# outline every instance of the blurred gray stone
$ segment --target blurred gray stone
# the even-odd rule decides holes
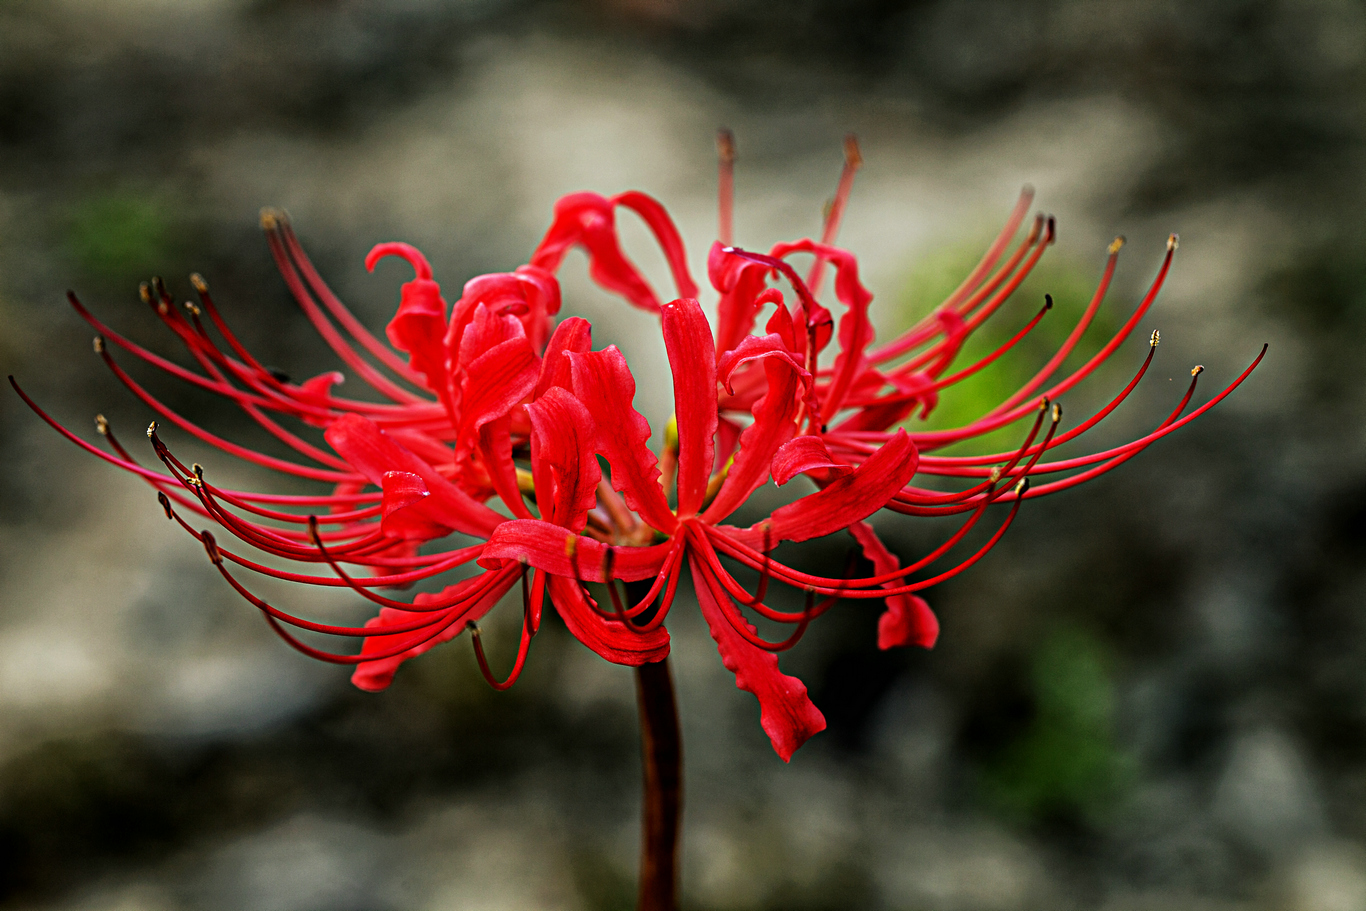
[[[1324,842],[1312,845],[1291,860],[1278,876],[1267,907],[1273,911],[1366,911],[1366,851],[1359,844],[1343,842]]]
[[[204,909],[271,911],[371,911],[392,906],[380,901],[379,886],[389,877],[394,850],[390,839],[351,823],[304,815],[224,847],[212,857],[202,878],[189,890],[194,906]]]
[[[1301,847],[1305,840],[1320,835],[1325,827],[1322,803],[1304,754],[1289,735],[1279,728],[1268,725],[1244,732],[1233,741],[1229,756],[1216,788],[1213,811],[1230,838],[1244,846],[1268,856],[1282,856]]]
[[[929,911],[1006,911],[1010,909],[1054,907],[1059,900],[1042,860],[1030,847],[998,828],[985,824],[948,828],[919,828],[898,833],[879,846],[873,868],[885,905],[892,908],[917,908]]]

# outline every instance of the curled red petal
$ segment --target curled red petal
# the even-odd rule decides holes
[[[835,462],[822,439],[814,435],[804,435],[793,438],[777,450],[772,463],[772,476],[778,485],[784,485],[799,474],[814,471],[822,471],[822,479],[843,476],[855,470],[852,466]]]
[[[670,652],[670,636],[663,626],[644,631],[633,630],[619,620],[605,617],[588,604],[582,586],[570,579],[552,575],[549,579],[549,589],[552,601],[557,611],[574,637],[604,659],[616,664],[635,667],[645,663],[663,660]]]
[[[679,297],[697,297],[698,289],[688,270],[685,248],[680,233],[662,204],[653,198],[638,191],[626,191],[612,198],[613,203],[631,209],[645,222],[655,237],[669,265]]]
[[[427,388],[438,395],[444,391],[446,382],[446,359],[442,342],[447,328],[447,306],[437,282],[433,281],[431,267],[420,251],[406,243],[393,242],[376,245],[367,256],[365,264],[368,271],[373,271],[379,259],[390,255],[399,256],[413,266],[417,278],[401,286],[399,309],[386,328],[386,335],[396,348],[409,354],[409,365],[424,377]]]
[[[668,535],[678,524],[662,492],[657,458],[648,446],[651,432],[648,422],[632,406],[635,389],[635,381],[624,358],[614,345],[602,351],[568,355],[571,361],[575,395],[585,405],[597,424],[597,451],[606,458],[611,468],[611,486],[623,495],[628,505],[650,526]]]
[[[575,245],[582,245],[589,254],[591,278],[603,287],[621,295],[637,306],[656,313],[660,306],[658,297],[633,264],[621,251],[615,225],[614,202],[596,193],[583,192],[568,195],[557,201],[554,211],[554,221],[531,258],[530,265],[554,273],[567,253]]]
[[[591,323],[580,317],[570,317],[560,322],[550,337],[541,361],[540,373],[532,393],[532,399],[538,398],[555,385],[572,390],[572,372],[568,353],[585,353],[591,350]]]
[[[403,626],[424,615],[389,607],[382,608],[379,615],[367,622],[365,627],[374,633],[363,641],[361,656],[382,653],[385,657],[360,662],[353,673],[351,683],[362,690],[377,692],[388,687],[401,664],[460,634],[465,628],[467,622],[480,619],[510,590],[520,576],[516,568],[508,567],[495,572],[502,575],[481,595],[470,600],[458,600],[429,626],[410,632],[384,635],[385,628]],[[466,590],[475,591],[488,582],[486,573],[457,583],[438,593],[417,595],[414,599],[415,606],[451,600]],[[410,647],[396,654],[392,653],[406,642],[411,642]]]
[[[761,725],[779,756],[786,762],[805,741],[826,727],[825,717],[809,699],[805,685],[797,678],[779,672],[777,655],[756,647],[739,634],[721,611],[736,608],[719,584],[710,577],[704,564],[690,553],[689,560],[700,607],[725,667],[735,675],[737,687],[755,695],[759,702]],[[739,623],[749,624],[741,617]]]
[[[577,533],[584,529],[587,512],[596,504],[596,489],[602,475],[594,452],[595,425],[587,409],[566,389],[554,386],[543,396],[527,406],[533,433],[531,439],[531,459],[537,494],[537,502],[543,519]]]

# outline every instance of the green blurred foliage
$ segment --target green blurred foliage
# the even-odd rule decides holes
[[[92,278],[108,281],[124,281],[164,272],[176,253],[178,228],[171,203],[159,194],[121,188],[86,196],[72,207],[66,227],[67,250],[80,270]]]
[[[1133,760],[1116,741],[1114,729],[1115,694],[1111,650],[1104,641],[1077,627],[1064,626],[1045,637],[1032,657],[1030,683],[1034,713],[1026,728],[985,766],[982,781],[984,795],[989,803],[1013,817],[1025,820],[1076,818],[1092,823],[1102,823],[1123,800],[1133,780]]]
[[[1043,307],[1045,292],[1054,298],[1054,307],[1024,339],[987,368],[942,391],[939,403],[924,421],[918,411],[902,425],[910,432],[956,428],[976,420],[1007,399],[1033,377],[1062,346],[1094,294],[1103,260],[1088,264],[1070,263],[1051,248],[1005,304],[974,332],[943,378],[970,366],[1002,346]],[[949,245],[918,260],[908,273],[897,301],[900,326],[907,326],[929,314],[953,292],[976,265],[988,242]],[[1119,326],[1112,306],[1102,306],[1075,350],[1060,367],[1055,379],[1084,362]],[[1019,422],[966,442],[946,447],[940,453],[948,455],[1011,451],[1019,446],[1028,430],[1028,424]],[[1085,393],[1068,392],[1068,402],[1084,400]]]

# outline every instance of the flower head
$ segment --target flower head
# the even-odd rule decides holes
[[[777,657],[840,599],[886,601],[878,626],[878,646],[934,645],[939,623],[918,592],[973,565],[1001,538],[1025,498],[1070,487],[1120,464],[1209,409],[1235,388],[1257,362],[1216,397],[1187,414],[1197,375],[1169,418],[1135,441],[1085,456],[1049,460],[1051,450],[1096,426],[1130,394],[1152,361],[1157,335],[1134,379],[1100,412],[1064,432],[1057,400],[1114,355],[1153,303],[1177,249],[1174,235],[1148,293],[1112,339],[1077,371],[1057,375],[1105,299],[1121,243],[1113,243],[1098,289],[1067,340],[1030,380],[986,413],[959,427],[928,432],[916,426],[956,384],[1005,356],[1042,320],[1052,300],[995,352],[965,367],[958,364],[965,341],[1009,299],[1054,239],[1054,220],[1039,216],[1014,247],[1032,200],[1026,189],[997,240],[957,290],[915,326],[877,346],[856,257],[835,244],[860,157],[853,139],[821,239],[778,243],[762,254],[733,244],[733,140],[722,134],[719,237],[707,256],[707,276],[717,296],[716,324],[705,317],[679,232],[661,204],[640,192],[571,194],[556,204],[551,225],[526,265],[507,273],[477,276],[449,306],[424,255],[405,243],[379,244],[365,262],[399,256],[413,268],[383,342],[366,330],[322,281],[281,212],[263,212],[262,225],[281,274],[306,315],[346,367],[370,386],[379,401],[338,396],[335,371],[298,383],[262,365],[234,336],[200,277],[191,277],[199,299],[179,309],[160,280],[142,286],[143,299],[185,346],[195,367],[170,362],[107,328],[72,295],[71,304],[97,330],[96,350],[119,379],[165,421],[235,457],[332,488],[321,495],[257,493],[220,487],[175,456],[153,424],[148,432],[160,469],[140,464],[98,418],[108,451],[86,442],[26,401],[71,441],[150,482],[168,516],[201,541],[220,574],[295,648],[324,660],[353,665],[356,686],[382,690],[403,662],[469,629],[481,671],[499,689],[519,675],[548,601],[575,637],[609,661],[638,666],[668,655],[666,622],[686,567],[723,663],[760,703],[762,726],[783,759],[826,724],[800,681],[779,671]],[[636,380],[620,350],[594,350],[587,320],[562,318],[558,271],[573,248],[586,252],[593,281],[631,304],[657,314],[672,377],[675,408],[658,453],[650,420],[635,409]],[[112,349],[125,351],[194,385],[225,396],[296,454],[287,460],[229,442],[170,409],[122,368]],[[329,624],[294,615],[258,597],[243,580],[251,572],[301,583],[348,588],[380,608],[362,628]],[[931,552],[903,567],[865,520],[883,508],[913,516],[962,516],[959,527]],[[849,531],[873,574],[830,578],[785,565],[773,556],[779,544]],[[523,631],[510,674],[500,681],[489,668],[476,621],[520,585]],[[643,219],[669,264],[674,293],[661,296],[624,252],[615,225],[621,209]],[[769,480],[784,486],[801,474],[816,488],[745,528],[725,523]],[[970,456],[935,456],[936,449],[1023,424],[1023,439],[1015,450]],[[984,545],[927,578],[911,579],[949,555],[997,502],[1009,508]],[[405,600],[380,593],[463,568],[464,579]],[[765,603],[773,580],[806,592],[802,611],[780,610]],[[315,633],[362,640],[359,652],[325,650],[305,639]],[[762,639],[745,612],[793,628],[780,642]],[[314,568],[283,569],[254,559],[253,550]],[[735,565],[760,574],[753,594],[733,576]],[[953,492],[923,486],[927,475],[960,480]],[[618,582],[638,583],[633,604],[618,591]],[[590,583],[606,583],[608,606],[593,597]],[[431,547],[452,535],[467,539],[466,546]],[[831,296],[822,293],[826,271],[834,271]],[[793,258],[810,259],[803,277]]]

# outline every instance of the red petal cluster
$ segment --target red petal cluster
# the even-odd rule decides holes
[[[1129,396],[1151,361],[1157,338],[1134,379],[1098,414],[1062,433],[1057,400],[1116,352],[1152,305],[1177,249],[1174,236],[1151,288],[1117,333],[1081,369],[1058,374],[1105,299],[1120,245],[1113,244],[1096,294],[1062,347],[1017,391],[967,425],[942,431],[908,431],[952,386],[1004,356],[1042,320],[1043,310],[987,358],[955,370],[964,342],[1012,296],[1054,238],[1053,219],[1040,216],[1016,244],[1032,198],[1027,190],[981,262],[950,297],[902,335],[877,346],[855,255],[833,244],[860,158],[853,141],[821,241],[805,239],[753,253],[730,243],[731,155],[722,154],[720,233],[706,268],[718,298],[715,328],[704,315],[679,232],[661,204],[642,193],[574,194],[557,202],[551,227],[526,264],[512,272],[475,277],[449,306],[424,256],[406,243],[379,244],[365,262],[399,256],[413,268],[383,342],[364,328],[320,278],[281,212],[262,214],[267,240],[285,282],[321,336],[379,400],[339,397],[340,372],[294,382],[256,360],[226,324],[201,277],[192,277],[199,301],[178,308],[160,280],[143,286],[142,298],[189,352],[192,367],[167,360],[109,329],[71,296],[71,304],[97,330],[96,349],[113,373],[163,420],[239,459],[330,486],[330,492],[284,495],[228,489],[208,482],[200,465],[187,466],[148,428],[158,467],[138,463],[98,418],[108,450],[86,443],[19,393],[51,425],[86,450],[149,481],[170,518],[200,540],[220,573],[292,646],[316,658],[355,666],[353,682],[366,690],[383,689],[403,662],[469,629],[482,672],[499,689],[517,679],[548,602],[577,639],[609,661],[630,666],[663,659],[670,648],[665,623],[685,567],[723,663],[759,702],[762,726],[784,760],[826,722],[800,681],[779,671],[777,656],[840,598],[887,602],[878,626],[878,646],[934,645],[939,623],[918,592],[973,565],[1001,538],[1024,498],[1071,486],[1111,469],[1217,404],[1252,371],[1188,414],[1195,381],[1168,418],[1132,443],[1079,457],[1050,461],[1049,452],[1093,427]],[[618,349],[593,350],[590,324],[577,316],[553,321],[562,306],[556,272],[574,247],[586,252],[592,279],[634,305],[657,314],[672,376],[675,411],[657,453],[651,423],[634,409],[635,379]],[[118,364],[115,348],[232,401],[294,455],[270,455],[221,439],[159,401]],[[247,573],[352,590],[380,608],[362,628],[327,624],[294,615],[258,597],[242,582]],[[910,515],[963,517],[956,531],[932,552],[903,567],[864,520],[883,508]],[[776,546],[849,530],[874,574],[831,579],[774,560]],[[520,585],[523,631],[512,672],[501,682],[490,671],[475,622]],[[622,208],[641,218],[663,251],[675,285],[667,303],[622,250],[615,220]],[[815,488],[747,528],[724,524],[767,481],[785,484],[805,474]],[[966,457],[932,455],[943,447],[1022,422],[1029,428],[1017,450]],[[984,545],[930,577],[911,580],[956,548],[994,502],[1010,508]],[[780,610],[765,604],[772,579],[806,592],[803,610]],[[455,573],[461,578],[403,601],[380,592]],[[762,638],[750,617],[795,628],[780,642]],[[359,651],[330,651],[316,644],[318,635],[360,639]],[[963,479],[953,493],[922,486],[927,475]],[[733,576],[734,565],[760,574],[753,594]],[[825,270],[835,272],[829,308],[820,301]],[[804,278],[791,263],[794,256],[811,261]],[[260,563],[252,551],[283,558]]]

